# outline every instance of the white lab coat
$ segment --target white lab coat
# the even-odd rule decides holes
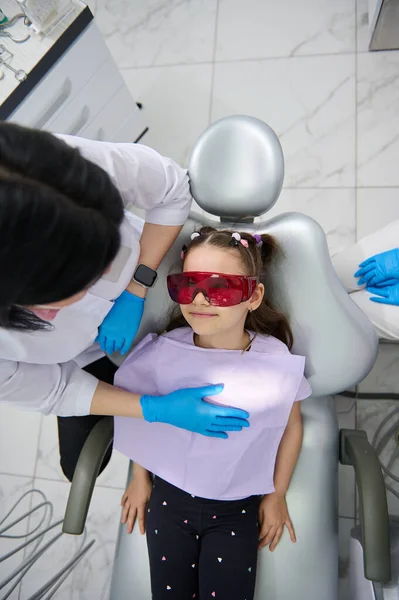
[[[0,328],[0,401],[6,401],[25,409],[66,416],[89,414],[92,399],[98,380],[80,368],[104,355],[95,340],[100,325],[114,304],[113,300],[119,296],[127,286],[136,268],[140,249],[139,240],[143,224],[142,219],[125,210],[125,217],[121,227],[121,248],[109,272],[93,286],[82,300],[61,310],[52,323],[53,329],[46,331],[24,332]],[[165,158],[146,146],[133,144],[99,142],[68,136],[58,136],[70,145],[79,148],[83,156],[102,167],[109,175],[121,194],[125,206],[132,205],[145,210],[145,220],[150,223],[165,225],[182,225],[187,218],[192,200],[187,172],[170,159]]]

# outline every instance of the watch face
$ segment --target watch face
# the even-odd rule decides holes
[[[154,284],[157,277],[157,272],[142,264],[140,264],[137,268],[134,275],[134,279],[146,287],[150,287]]]

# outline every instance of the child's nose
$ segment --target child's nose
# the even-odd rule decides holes
[[[194,296],[192,302],[192,303],[196,305],[200,305],[204,304],[209,305],[209,302],[206,297],[202,291],[196,291],[195,293],[194,291]]]

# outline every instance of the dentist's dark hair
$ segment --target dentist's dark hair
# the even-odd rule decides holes
[[[56,302],[69,298],[82,291],[103,274],[118,252],[120,245],[119,227],[123,218],[123,204],[120,194],[105,171],[81,156],[80,152],[51,134],[0,121],[0,327],[12,329],[33,330],[48,328],[48,324],[37,317],[25,307]]]

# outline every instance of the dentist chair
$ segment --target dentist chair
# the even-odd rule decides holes
[[[156,285],[148,294],[145,314],[135,344],[149,332],[163,330],[171,303],[166,289],[166,275],[180,260],[181,247],[193,231],[203,225],[271,234],[276,237],[282,250],[267,274],[265,283],[276,304],[289,316],[295,340],[292,352],[306,356],[306,374],[313,391],[312,397],[301,403],[304,426],[303,446],[287,497],[290,514],[295,527],[298,541],[293,545],[285,532],[274,554],[265,549],[259,552],[255,600],[338,600],[338,461],[354,467],[360,500],[365,577],[380,583],[391,579],[388,516],[385,489],[379,462],[363,431],[339,430],[332,396],[355,385],[368,374],[376,358],[378,343],[373,326],[345,291],[333,270],[323,230],[313,219],[298,213],[286,213],[265,221],[262,216],[277,202],[283,183],[284,163],[281,147],[275,133],[262,121],[247,116],[232,116],[213,123],[199,138],[193,150],[189,167],[192,194],[206,216],[191,213],[178,239],[162,263]],[[96,477],[103,457],[113,438],[113,419],[103,419],[92,432],[82,451],[71,486],[63,527],[64,533],[82,534]],[[110,596],[111,600],[124,600],[129,594],[137,600],[148,600],[151,596],[146,541],[137,528],[129,535],[122,524],[119,529]]]

